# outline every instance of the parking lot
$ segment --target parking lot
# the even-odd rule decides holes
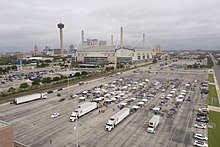
[[[207,107],[207,103],[206,94],[201,99],[200,88],[200,82],[207,79],[207,72],[201,71],[187,71],[179,69],[175,71],[167,69],[161,71],[158,65],[151,66],[151,70],[147,67],[143,67],[125,73],[111,77],[106,77],[91,81],[81,86],[77,85],[72,86],[59,91],[52,89],[55,92],[47,94],[48,98],[44,100],[40,100],[18,105],[13,104],[0,106],[0,119],[8,122],[12,124],[14,129],[14,139],[26,145],[36,147],[42,146],[67,147],[79,145],[84,146],[107,146],[111,147],[120,146],[147,146],[158,147],[165,146],[169,147],[176,146],[193,146],[195,132],[207,136],[207,129],[199,129],[194,127],[195,123],[202,124],[195,121],[197,109]],[[80,118],[75,122],[69,122],[69,115],[78,107],[80,98],[86,101],[96,101],[99,97],[104,97],[99,108]],[[131,109],[132,113],[124,120],[120,123],[110,132],[105,131],[105,125],[111,116],[120,111],[121,107],[127,107]],[[151,134],[147,132],[148,122],[155,113],[161,116],[161,120],[155,134]],[[181,95],[182,90],[186,90],[185,100],[176,104],[176,97]],[[159,111],[149,110],[152,105],[161,109]],[[54,118],[50,118],[53,113],[59,113],[60,115]],[[173,88],[176,92],[169,96]],[[188,96],[192,96],[190,101],[186,100]],[[74,98],[70,98],[70,95],[78,95]],[[61,97],[66,99],[62,101],[59,101]],[[191,88],[192,84],[195,86],[193,90]],[[56,95],[60,92],[60,96]]]

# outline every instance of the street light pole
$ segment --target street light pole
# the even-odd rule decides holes
[[[69,94],[69,75],[68,77],[68,96]]]

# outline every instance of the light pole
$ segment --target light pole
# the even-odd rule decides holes
[[[69,95],[69,82],[70,76],[68,76],[68,97]]]

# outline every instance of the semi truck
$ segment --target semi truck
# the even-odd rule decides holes
[[[38,93],[30,95],[29,95],[16,98],[15,98],[14,102],[15,104],[19,104],[31,101],[41,99],[45,99],[48,97],[44,94]]]
[[[95,102],[86,102],[82,104],[78,106],[78,107],[75,111],[71,113],[70,118],[70,122],[74,122],[75,120],[88,113],[92,111],[93,111],[93,110],[98,108],[98,104]]]
[[[105,127],[105,130],[110,132],[113,128],[114,129],[117,124],[118,124],[130,114],[130,109],[128,108],[124,108],[110,118],[107,123]]]
[[[154,115],[150,120],[148,124],[148,127],[147,132],[151,133],[155,133],[155,129],[156,129],[160,122],[160,116],[158,115]]]

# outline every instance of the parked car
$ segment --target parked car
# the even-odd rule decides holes
[[[194,146],[203,147],[208,147],[208,144],[205,143],[201,141],[195,140],[193,144]]]
[[[53,113],[51,116],[51,118],[55,118],[60,115],[59,114],[59,113]]]
[[[149,110],[153,110],[153,109],[155,106],[153,103],[149,108]]]
[[[197,128],[202,129],[206,129],[208,127],[206,125],[202,124],[195,124],[194,127]]]
[[[56,91],[60,91],[64,89],[62,88],[61,88]]]
[[[191,96],[188,96],[187,101],[191,101]]]
[[[208,141],[207,140],[209,139],[207,137],[201,134],[195,134],[194,138],[200,140]]]
[[[206,89],[202,89],[201,92],[201,94],[208,94],[209,92],[210,91]]]
[[[198,117],[202,116],[207,117],[207,114],[202,112],[198,112],[197,115]]]
[[[50,90],[47,92],[48,94],[53,93],[53,90]]]
[[[198,117],[197,116],[196,121],[203,122],[207,123],[208,122],[208,118],[206,117]]]
[[[60,102],[64,101],[66,99],[64,98],[60,98],[59,101]]]
[[[59,97],[62,95],[59,93],[56,95]]]

